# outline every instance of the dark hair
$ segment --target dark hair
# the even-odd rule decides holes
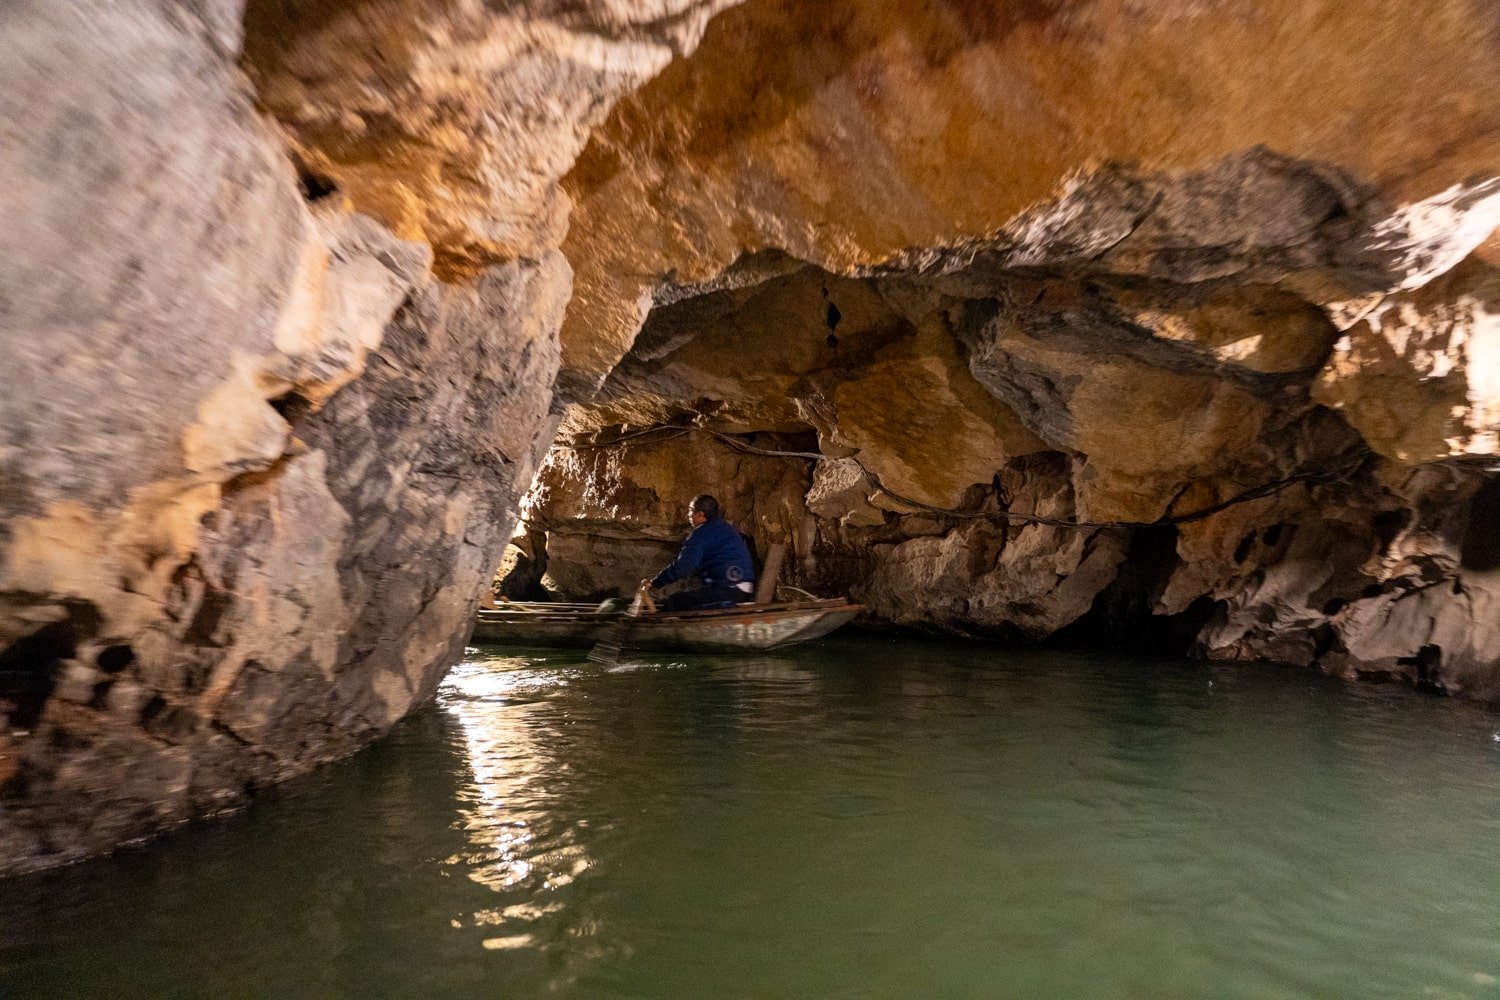
[[[720,515],[720,507],[718,501],[711,495],[703,494],[694,498],[690,505],[690,510],[701,513],[708,519],[712,519]]]

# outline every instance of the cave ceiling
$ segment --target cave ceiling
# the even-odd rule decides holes
[[[1065,201],[1070,188],[1086,189],[1062,224],[1077,241],[1071,248],[1036,224],[1019,239],[1043,257],[1100,250],[1151,208],[1127,190],[1101,197],[1099,173],[1121,163],[1139,177],[1210,172],[1260,146],[1320,173],[1348,208],[1367,205],[1368,219],[1488,179],[1500,141],[1500,113],[1488,96],[1497,82],[1495,9],[1482,3],[1388,4],[1377,11],[1338,3],[1058,2],[892,4],[871,0],[813,4],[750,0],[715,17],[697,50],[622,100],[590,140],[563,185],[575,204],[564,249],[575,269],[575,293],[563,331],[564,369],[591,386],[623,355],[660,285],[708,283],[742,255],[770,249],[843,274],[965,242],[991,239],[1038,204]],[[1203,244],[1228,216],[1262,245],[1295,241],[1277,227],[1308,227],[1307,205],[1270,206],[1266,190],[1237,190],[1245,178],[1232,168],[1164,217],[1178,226],[1163,239]],[[1495,205],[1480,197],[1471,235],[1448,255],[1462,258],[1493,229]],[[1317,190],[1284,193],[1327,199]],[[1135,180],[1149,200],[1154,185]]]
[[[1496,161],[1499,118],[1481,93],[1494,76],[1495,11],[1478,4],[1431,4],[1377,17],[1336,4],[1054,3],[896,5],[856,1],[811,5],[749,0],[712,20],[697,50],[618,102],[562,183],[574,206],[564,248],[576,275],[562,337],[561,391],[575,403],[569,430],[699,416],[732,430],[814,430],[830,455],[862,454],[925,502],[948,505],[997,458],[1054,448],[1089,457],[1085,505],[1095,517],[1152,520],[1200,480],[1241,486],[1360,444],[1402,465],[1492,452],[1494,436],[1482,386],[1491,379],[1488,238],[1500,216],[1500,190],[1484,166]]]

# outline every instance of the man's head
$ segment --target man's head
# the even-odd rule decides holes
[[[695,526],[700,525],[718,516],[720,512],[719,504],[713,496],[707,494],[703,494],[696,497],[691,501],[689,509],[691,523]]]

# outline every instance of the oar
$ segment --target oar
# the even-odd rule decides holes
[[[628,610],[609,626],[604,637],[586,654],[589,661],[607,666],[615,665],[625,644],[644,610],[649,606],[651,610],[655,609],[648,592],[649,588],[643,585],[636,593]]]

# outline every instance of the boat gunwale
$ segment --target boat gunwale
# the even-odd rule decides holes
[[[743,604],[732,607],[663,613],[649,612],[640,614],[632,625],[632,647],[667,652],[726,652],[765,651],[820,638],[855,618],[865,608],[846,599],[835,598],[812,602],[789,602],[761,605]],[[593,646],[621,620],[622,612],[601,615],[592,611],[551,614],[481,609],[475,618],[473,638],[476,644],[519,646],[572,647]]]
[[[636,627],[658,623],[731,621],[750,618],[783,617],[851,611],[859,613],[865,606],[835,598],[816,602],[784,602],[760,605],[737,605],[730,608],[700,609],[668,612],[648,611],[639,614]],[[523,623],[550,624],[605,622],[617,620],[624,611],[602,615],[594,611],[578,611],[550,614],[543,612],[482,608],[477,611],[477,621],[499,624],[519,624]]]

